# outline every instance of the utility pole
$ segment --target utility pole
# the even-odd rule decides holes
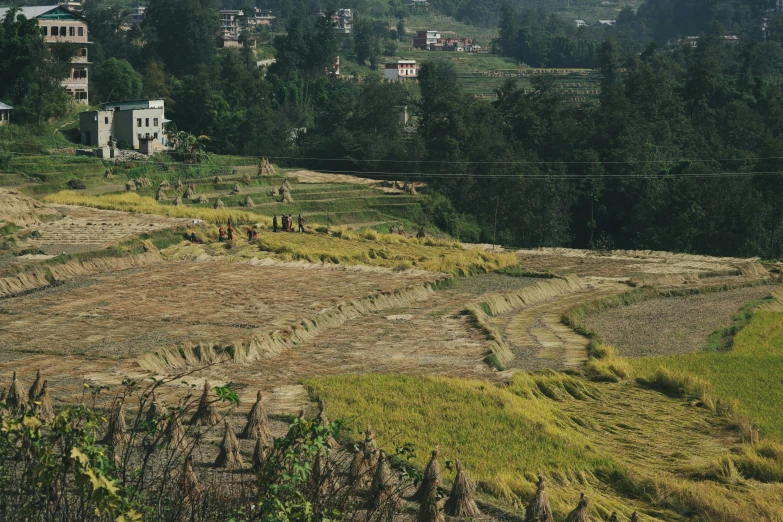
[[[496,241],[497,218],[498,213],[499,201],[499,196],[500,195],[496,196],[496,208],[494,220],[493,239],[493,250],[495,249]]]

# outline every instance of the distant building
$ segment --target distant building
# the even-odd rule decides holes
[[[421,50],[471,51],[481,48],[473,45],[473,39],[468,37],[463,37],[459,36],[453,37],[443,37],[438,31],[430,31],[420,30],[413,39],[413,48]]]
[[[60,5],[50,5],[48,6],[33,6],[20,8],[17,14],[23,15],[28,19],[37,19],[40,29],[45,41],[50,44],[66,43],[79,44],[78,49],[72,60],[73,65],[69,77],[62,81],[62,86],[77,102],[88,104],[88,58],[87,45],[91,43],[88,39],[88,29],[86,20],[80,15]],[[0,19],[4,18],[9,8],[0,8]]]
[[[130,25],[139,25],[144,22],[147,8],[144,6],[138,6],[133,8],[131,12],[127,18],[127,23]]]
[[[740,39],[738,36],[734,35],[726,35],[722,37],[724,41],[725,42],[732,45],[735,45],[739,43]]]
[[[0,102],[0,126],[4,126],[10,124],[10,116],[13,109],[11,106]]]
[[[587,27],[587,23],[584,20],[578,19],[574,21],[576,22],[575,23],[577,28],[582,27]]]
[[[616,21],[617,20],[611,19],[609,20],[598,20],[598,22],[600,25],[611,26],[615,25]]]
[[[430,2],[426,0],[405,0],[405,5],[409,7],[420,8],[428,8],[430,4]]]
[[[337,12],[333,19],[335,30],[341,33],[348,34],[352,32],[353,24],[353,13],[352,9],[339,8]]]
[[[420,30],[413,39],[413,46],[415,49],[426,50],[433,50],[439,47],[438,42],[442,35],[436,31]]]
[[[109,102],[102,104],[100,110],[81,112],[80,117],[80,127],[81,143],[85,145],[104,147],[108,146],[113,147],[117,143],[124,143],[134,149],[140,149],[146,152],[152,153],[166,145],[164,130],[165,118],[163,100],[135,100],[119,102]]]
[[[275,18],[269,11],[263,11],[255,7],[253,11],[246,16],[244,10],[236,10],[222,9],[219,13],[222,34],[226,36],[238,36],[241,31],[243,18],[247,27],[251,29],[261,25],[270,25]]]
[[[231,35],[220,35],[217,39],[217,48],[231,48],[233,47],[240,48],[244,47],[246,42],[248,47],[255,48],[256,46],[257,40],[254,36],[250,35],[246,37],[245,44],[241,40],[241,36]]]
[[[417,77],[417,68],[415,60],[396,60],[398,61],[384,62],[384,79],[390,81],[395,81],[407,79],[412,79]]]

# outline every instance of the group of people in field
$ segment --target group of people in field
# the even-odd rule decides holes
[[[233,241],[234,237],[235,229],[233,223],[230,218],[225,229],[220,225],[218,232],[218,236],[219,242]],[[258,231],[253,227],[247,227],[246,233],[248,242],[251,242],[258,239]]]
[[[278,227],[278,220],[277,215],[273,216],[273,232],[277,232],[279,227],[281,231],[288,232],[293,232],[294,220],[292,215],[287,215],[283,214],[281,217],[281,225],[282,226]],[[304,230],[305,218],[299,213],[297,220],[298,228],[298,232],[303,234]]]

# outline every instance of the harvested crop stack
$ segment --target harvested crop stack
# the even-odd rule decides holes
[[[221,176],[217,175],[213,180],[213,183],[218,184],[223,182],[223,178]]]
[[[282,198],[282,202],[287,203],[293,203],[293,200],[291,196],[290,191],[286,189],[286,190],[283,191]]]
[[[422,501],[427,498],[433,488],[436,488],[442,484],[442,475],[438,460],[440,454],[438,445],[436,445],[431,453],[431,458],[426,467],[423,474],[422,480],[413,498],[418,501]]]
[[[200,194],[197,200],[198,203],[206,203],[208,202],[208,198],[203,194]]]
[[[151,180],[147,177],[141,177],[135,180],[137,186],[142,187],[149,187],[153,186]]]
[[[589,522],[589,518],[587,512],[588,500],[584,493],[580,493],[580,500],[577,507],[571,512],[565,520],[565,522]]]
[[[198,496],[200,492],[200,488],[192,464],[192,455],[188,455],[185,459],[183,468],[183,472],[181,481],[182,489],[187,497],[192,499]]]
[[[328,431],[330,427],[325,411],[325,403],[322,398],[319,402],[319,408],[318,421],[320,426]],[[338,444],[331,433],[330,431],[329,433],[327,441],[328,446],[332,449],[336,448]]]
[[[269,427],[268,418],[262,403],[262,392],[258,390],[256,401],[249,412],[246,426],[240,435],[241,439],[262,439],[264,443],[268,442],[272,437]]]
[[[178,179],[175,185],[175,189],[178,191],[181,191],[184,187],[184,185],[180,178]]]
[[[284,181],[282,186],[286,189],[290,191],[292,188],[292,186],[289,180],[286,178]]]
[[[368,487],[372,480],[372,475],[377,465],[377,450],[373,435],[372,429],[369,425],[365,431],[365,439],[359,446],[358,450],[353,459],[350,466],[350,475],[351,481],[355,483],[361,488]]]
[[[233,470],[237,468],[241,468],[243,464],[239,449],[239,444],[229,422],[224,420],[225,429],[224,436],[220,447],[220,451],[213,467],[224,468],[229,470]]]
[[[125,443],[129,440],[129,436],[127,432],[127,427],[124,415],[124,401],[121,399],[116,399],[110,412],[107,432],[102,442],[113,447],[117,447]]]
[[[319,450],[316,455],[313,464],[310,483],[310,489],[318,491],[318,495],[322,497],[327,497],[331,495],[337,487],[336,478],[334,471],[325,450]]]
[[[215,202],[213,206],[214,209],[224,209],[225,207],[222,201],[218,198]]]
[[[105,172],[104,177],[107,179],[113,179],[113,177],[114,177],[112,172],[111,169],[106,169]]]
[[[159,188],[156,194],[155,199],[157,201],[166,201],[167,199],[164,188]]]
[[[239,184],[240,183],[235,183],[231,191],[232,194],[236,194],[241,193],[241,188]]]
[[[159,184],[159,188],[162,189],[166,190],[170,188],[170,185],[168,181],[166,179]]]
[[[538,486],[536,494],[526,509],[525,522],[553,522],[552,510],[547,496],[545,492],[545,481],[542,475],[538,475]]]
[[[130,181],[126,182],[125,187],[126,191],[135,191],[137,190],[136,183],[132,180],[128,180]]]
[[[252,180],[246,171],[241,178],[238,181],[246,185],[250,185],[252,182]]]
[[[42,382],[40,369],[37,371],[35,380],[28,392],[28,399],[30,403],[36,401],[41,392],[43,386],[43,382]]]
[[[191,199],[194,197],[195,193],[194,188],[192,184],[189,184],[185,192],[182,197],[186,199]]]
[[[41,391],[36,398],[36,402],[38,402],[39,414],[40,419],[46,422],[52,422],[55,417],[48,391],[48,381],[44,379]]]
[[[16,372],[13,372],[12,382],[7,395],[6,402],[7,405],[11,411],[24,411],[28,405],[26,396],[21,385],[17,379]]]
[[[264,157],[261,161],[258,166],[258,176],[269,175],[274,175],[275,171],[274,167],[269,163],[268,159]]]
[[[412,195],[417,195],[417,192],[415,186],[411,183],[406,183],[405,186],[404,191],[409,194]]]
[[[165,429],[166,418],[165,417],[166,413],[166,409],[162,403],[158,401],[154,393],[153,392],[150,404],[146,414],[145,421],[148,423],[157,422]]]
[[[371,489],[371,504],[374,509],[380,508],[389,503],[396,504],[397,500],[396,495],[391,486],[392,475],[390,469],[385,453],[380,449],[377,453],[377,464],[374,471]]]
[[[165,434],[165,440],[167,445],[172,448],[177,449],[181,447],[185,438],[185,432],[179,415],[176,415],[168,421]]]
[[[184,203],[181,197],[179,197],[175,200],[174,205],[175,206],[179,207],[184,206]]]
[[[631,522],[639,522],[639,516],[637,512],[635,511],[634,511],[631,516]]]
[[[439,509],[438,492],[438,487],[432,482],[430,489],[421,501],[416,521],[419,522],[445,522],[445,518],[443,512]]]
[[[246,195],[245,201],[244,203],[245,207],[251,208],[255,207],[255,204],[249,194],[247,197]]]
[[[210,398],[210,389],[208,381],[205,381],[203,392],[200,399],[198,407],[191,420],[191,424],[196,424],[204,426],[211,426],[219,422],[220,418],[214,403]]]
[[[469,517],[474,518],[480,514],[480,512],[474,500],[473,496],[476,486],[469,477],[465,471],[461,462],[456,460],[456,467],[457,473],[448,499],[445,504],[444,509],[445,513],[451,516],[465,518]],[[540,522],[544,522],[543,518]]]
[[[0,391],[0,403],[4,403],[6,402],[8,393],[6,388],[2,388]]]
[[[263,438],[259,437],[256,441],[252,459],[252,470],[257,473],[262,470],[265,465],[269,455],[270,449],[266,444]]]

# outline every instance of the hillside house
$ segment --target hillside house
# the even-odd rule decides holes
[[[263,25],[269,26],[275,18],[269,11],[263,11],[255,7],[254,10],[246,16],[243,10],[220,9],[219,14],[221,27],[221,31],[224,36],[238,36],[242,29],[244,18],[244,24],[251,30]]]
[[[587,23],[583,20],[579,19],[576,19],[575,22],[577,28],[583,27],[587,27]]]
[[[123,143],[134,149],[149,153],[162,149],[166,144],[164,125],[168,120],[165,119],[163,100],[134,100],[130,101],[103,103],[100,110],[84,112],[80,114],[80,124],[81,144],[86,145],[103,147],[108,146],[112,147],[119,143]]]
[[[436,50],[439,46],[438,42],[442,35],[436,31],[420,30],[413,39],[413,48],[421,50]]]
[[[612,19],[609,19],[605,20],[598,20],[598,23],[601,25],[607,26],[611,26],[615,25],[616,21],[617,20]]]
[[[332,26],[336,32],[344,34],[351,34],[353,27],[353,13],[352,9],[346,8],[339,8],[331,17]],[[325,13],[321,11],[317,16],[326,17]]]
[[[0,126],[4,126],[10,124],[10,117],[13,107],[4,103],[0,102]]]
[[[51,5],[47,6],[32,6],[20,8],[17,14],[21,14],[30,19],[36,19],[46,42],[50,44],[57,44],[61,43],[78,44],[78,49],[72,60],[73,65],[69,77],[62,81],[62,85],[65,89],[77,102],[88,104],[88,69],[89,65],[87,47],[92,42],[88,42],[88,28],[86,20],[80,15],[61,5]],[[0,19],[4,18],[8,12],[8,8],[0,8]]]
[[[145,19],[147,7],[143,6],[138,6],[133,8],[127,18],[127,24],[131,25],[139,25],[143,23]]]
[[[384,79],[388,81],[396,81],[408,79],[413,79],[417,77],[417,68],[415,60],[397,60],[397,61],[384,62]]]
[[[420,8],[428,8],[430,4],[431,3],[427,0],[405,0],[405,5],[409,7]]]

